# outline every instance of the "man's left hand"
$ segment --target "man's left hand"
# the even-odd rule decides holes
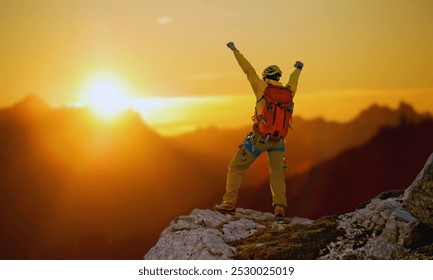
[[[302,69],[304,65],[301,61],[296,61],[296,63],[294,65],[295,68],[302,70]]]

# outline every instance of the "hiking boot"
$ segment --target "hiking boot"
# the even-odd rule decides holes
[[[213,209],[216,211],[223,213],[234,213],[236,210],[236,205],[234,203],[226,202],[228,201],[224,201],[219,204],[215,205]]]
[[[280,218],[284,218],[285,216],[285,207],[279,204],[276,204],[274,208],[274,211],[275,217]]]

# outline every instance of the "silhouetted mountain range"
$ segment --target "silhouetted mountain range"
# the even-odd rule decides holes
[[[86,109],[68,108],[51,109],[38,98],[29,97],[13,107],[0,110],[0,197],[1,201],[0,214],[1,240],[0,257],[9,259],[46,258],[88,259],[141,258],[142,248],[157,240],[157,234],[172,217],[188,211],[207,198],[204,188],[218,189],[221,184],[210,175],[202,161],[175,148],[170,141],[159,136],[145,124],[137,113],[128,112],[115,122],[104,122],[93,117],[91,112]]]
[[[224,190],[227,164],[247,131],[248,127],[235,130],[206,129],[172,138],[161,137],[148,126],[136,112],[128,111],[115,121],[108,122],[99,120],[86,108],[52,108],[36,96],[29,96],[14,106],[0,110],[0,229],[0,259],[140,259],[144,250],[154,244],[163,228],[175,217],[188,213],[194,208],[209,208],[220,199]],[[288,137],[288,160],[292,170],[288,175],[288,191],[292,212],[314,216],[320,211],[331,212],[345,209],[346,205],[339,201],[333,209],[315,196],[324,194],[330,185],[335,189],[329,193],[340,199],[345,196],[333,192],[343,185],[336,186],[338,172],[332,173],[333,157],[350,148],[356,147],[373,151],[395,141],[391,136],[381,136],[383,131],[369,142],[384,124],[400,131],[413,131],[401,134],[397,143],[411,143],[417,150],[421,144],[414,144],[412,135],[418,137],[430,129],[428,116],[418,114],[408,105],[402,104],[398,110],[375,106],[365,111],[355,120],[346,124],[316,120],[295,119],[293,132]],[[266,183],[267,177],[266,157],[262,157],[248,172],[240,202],[253,208],[270,210],[267,200],[270,196]],[[357,172],[367,178],[367,166],[390,176],[395,167],[392,155],[383,154],[380,170],[376,165],[349,165],[344,173]],[[348,161],[362,161],[364,153],[354,153]],[[418,153],[414,153],[414,158],[408,158],[407,163],[417,165]],[[307,180],[324,181],[318,185],[302,185]],[[407,174],[408,178],[414,178],[409,168],[397,172]],[[361,202],[365,196],[362,187],[356,195]],[[370,142],[379,141],[382,146]],[[350,204],[358,198],[350,198]],[[306,173],[310,168],[313,175]],[[407,121],[400,125],[402,119]]]

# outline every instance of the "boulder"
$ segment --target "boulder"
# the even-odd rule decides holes
[[[433,228],[433,152],[429,157],[424,167],[418,175],[413,183],[406,190],[404,194],[404,201],[408,210],[409,210],[414,217],[424,224],[429,226]]]

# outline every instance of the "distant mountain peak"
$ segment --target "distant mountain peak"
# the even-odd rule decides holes
[[[355,119],[354,121],[360,123],[377,121],[381,120],[387,122],[393,123],[397,122],[398,123],[402,118],[408,121],[413,122],[418,122],[425,118],[425,115],[417,112],[411,104],[401,101],[397,109],[393,109],[385,105],[374,104],[362,111],[360,113]]]
[[[412,105],[406,102],[402,101],[401,101],[399,105],[399,109],[401,110],[402,109],[408,109],[414,111],[415,111]]]
[[[22,100],[14,105],[14,109],[15,108],[22,110],[33,112],[43,112],[47,111],[52,108],[50,108],[50,107],[43,99],[36,95],[32,94],[25,96]]]
[[[375,114],[380,114],[386,112],[391,112],[392,110],[391,108],[385,105],[373,104],[372,105],[365,109],[360,112],[359,116]]]
[[[415,116],[419,114],[415,111],[415,110],[411,104],[407,103],[402,101],[403,102],[400,102],[398,110],[399,111],[401,115],[406,116]]]

